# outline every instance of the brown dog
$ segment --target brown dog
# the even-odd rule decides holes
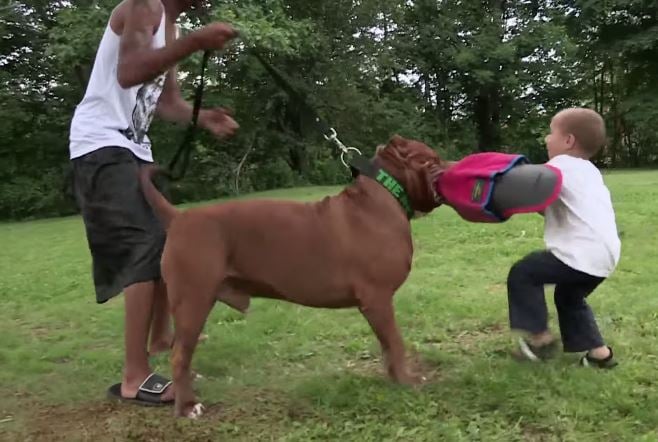
[[[415,382],[406,369],[404,344],[395,320],[392,299],[395,292],[405,281],[411,268],[413,250],[409,219],[401,204],[387,188],[375,179],[360,175],[339,194],[314,203],[251,200],[230,202],[178,212],[151,183],[157,168],[144,168],[141,179],[145,196],[168,231],[162,262],[162,271],[175,321],[175,340],[172,358],[176,415],[195,418],[202,414],[203,406],[196,402],[190,374],[191,359],[204,324],[215,302],[219,300],[245,312],[251,296],[279,299],[311,307],[335,308],[358,307],[374,331],[381,345],[389,375],[399,383]],[[411,210],[427,213],[438,206],[430,182],[430,171],[444,166],[437,154],[423,143],[394,136],[386,146],[378,148],[372,164],[388,172],[406,191]]]

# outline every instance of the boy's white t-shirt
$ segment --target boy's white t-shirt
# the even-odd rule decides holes
[[[621,248],[621,244],[617,231],[615,215],[609,191],[605,185],[601,173],[590,161],[566,155],[558,155],[546,163],[557,168],[562,172],[563,180],[561,192],[558,199],[545,210],[545,227],[544,238],[547,248],[561,261],[570,267],[593,276],[607,277],[613,272],[619,261]]]

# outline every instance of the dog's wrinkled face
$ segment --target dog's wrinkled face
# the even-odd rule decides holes
[[[447,165],[442,161],[436,152],[422,142],[416,140],[406,139],[398,135],[394,135],[387,144],[378,146],[375,155],[375,162],[388,171],[393,177],[397,179],[407,192],[413,209],[417,212],[428,213],[440,205],[434,193],[432,183],[438,171],[445,169]]]

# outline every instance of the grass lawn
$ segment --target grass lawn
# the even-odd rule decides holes
[[[466,224],[448,207],[412,223],[416,250],[411,276],[396,296],[397,316],[409,349],[417,354],[430,374],[430,381],[415,389],[392,385],[382,373],[378,343],[359,311],[310,309],[276,301],[256,300],[246,318],[218,304],[205,326],[210,339],[197,348],[193,367],[204,376],[195,385],[209,412],[199,421],[173,420],[170,409],[145,409],[106,402],[105,388],[120,380],[123,339],[122,296],[101,307],[95,304],[90,277],[90,261],[80,217],[0,225],[0,440],[15,441],[141,440],[164,441],[212,440],[453,441],[653,441],[658,440],[658,275],[656,252],[658,248],[658,172],[615,172],[604,176],[612,193],[623,243],[622,260],[616,273],[590,298],[604,336],[615,349],[621,366],[608,373],[576,367],[577,355],[564,355],[546,364],[518,364],[506,355],[513,342],[507,326],[506,276],[510,266],[527,252],[542,247],[542,218],[535,215],[517,216],[503,225]],[[271,192],[265,196],[315,200],[339,188],[313,188]],[[166,354],[153,359],[157,371],[170,375]]]

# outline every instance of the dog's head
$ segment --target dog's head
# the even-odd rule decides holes
[[[405,189],[409,197],[412,208],[417,212],[428,213],[441,204],[434,192],[432,183],[439,172],[448,166],[435,151],[425,144],[416,140],[406,139],[398,135],[394,135],[387,144],[378,146],[373,161],[392,175]]]

